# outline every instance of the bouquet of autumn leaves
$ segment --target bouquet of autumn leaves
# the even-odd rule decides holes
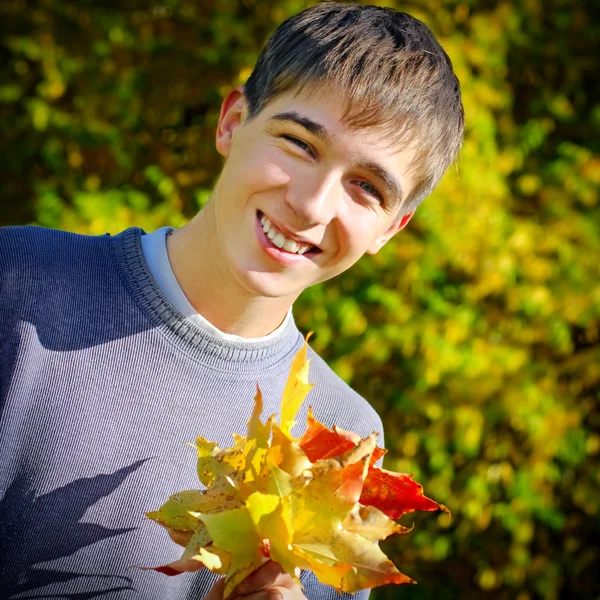
[[[330,429],[315,419],[309,408],[307,429],[301,438],[294,438],[291,433],[296,414],[312,385],[308,383],[307,343],[294,358],[283,394],[279,425],[271,415],[264,425],[261,420],[262,398],[258,385],[246,437],[233,433],[234,446],[223,449],[199,436],[196,440],[198,477],[206,489],[187,490],[175,494],[158,510],[146,516],[164,527],[173,541],[185,548],[180,559],[154,569],[169,576],[206,568],[226,577],[224,597],[228,597],[238,584],[269,559],[274,560],[299,584],[298,569],[310,569],[322,583],[349,593],[390,583],[414,583],[409,577],[399,572],[376,543],[392,534],[404,534],[411,530],[393,521],[414,510],[431,511],[448,509],[424,496],[422,488],[410,475],[387,471],[374,466],[386,451],[376,447],[376,432],[363,440],[357,434],[334,427]]]

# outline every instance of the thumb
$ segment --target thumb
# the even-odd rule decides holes
[[[225,585],[225,578],[221,578],[214,584],[207,595],[202,600],[223,600],[223,597]]]

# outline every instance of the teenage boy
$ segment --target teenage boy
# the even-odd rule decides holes
[[[129,568],[131,564],[155,566],[175,560],[181,553],[158,526],[141,518],[176,491],[197,487],[193,453],[182,443],[199,435],[228,447],[232,432],[244,432],[257,381],[263,390],[266,416],[277,411],[291,360],[304,341],[293,320],[290,307],[305,288],[344,272],[365,253],[375,253],[407,224],[421,200],[433,189],[460,148],[464,123],[458,83],[447,56],[421,21],[392,10],[367,5],[323,3],[284,22],[269,41],[245,87],[233,90],[224,100],[216,134],[216,147],[226,160],[209,203],[185,228],[146,233],[134,227],[114,236],[93,237],[29,227],[0,230],[0,579],[5,598],[41,597],[174,600],[222,597],[222,585],[206,570],[174,577]],[[367,402],[338,379],[312,352],[311,378],[316,384],[308,399],[318,420],[366,435],[383,429],[380,420]],[[236,598],[337,599],[335,590],[319,584],[311,573],[302,573],[303,591],[273,563],[268,563],[238,587]]]

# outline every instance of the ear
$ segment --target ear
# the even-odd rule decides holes
[[[412,217],[414,213],[407,213],[394,223],[382,234],[374,241],[367,251],[368,254],[376,254],[392,237],[406,226]]]
[[[244,88],[239,86],[229,92],[223,101],[220,112],[219,120],[216,132],[216,150],[223,156],[227,158],[230,152],[234,133],[236,128],[244,122],[247,113],[246,104],[246,100],[244,94]]]

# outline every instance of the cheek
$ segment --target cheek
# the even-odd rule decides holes
[[[262,150],[241,148],[239,152],[231,156],[232,160],[243,155],[243,160],[235,160],[230,176],[234,185],[242,185],[252,192],[280,188],[288,185],[293,177],[290,166],[278,150],[273,148],[267,148]]]
[[[351,254],[357,254],[361,255],[377,235],[382,227],[377,214],[347,197],[344,211],[339,216],[339,227],[347,241],[348,249]]]
[[[250,175],[256,180],[258,186],[268,189],[283,187],[289,185],[291,178],[291,173],[285,167],[285,166],[272,161],[259,163]]]

